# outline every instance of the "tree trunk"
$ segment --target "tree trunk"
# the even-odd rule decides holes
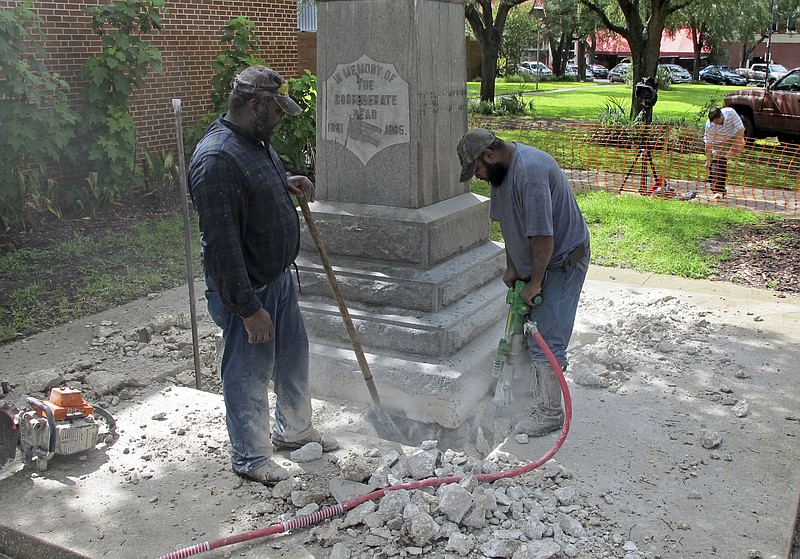
[[[698,30],[693,24],[690,28],[692,36],[693,50],[694,59],[693,64],[692,79],[696,82],[699,78],[699,74],[701,59],[701,53],[703,41],[702,36],[702,30]]]
[[[631,117],[633,118],[640,114],[643,108],[640,100],[636,95],[636,85],[644,78],[656,76],[658,63],[660,55],[660,46],[664,25],[665,14],[657,18],[657,14],[653,14],[650,18],[646,32],[640,24],[638,29],[631,29],[631,34],[627,37],[631,51],[633,64],[633,88],[631,96]]]
[[[495,99],[495,79],[497,71],[497,63],[499,48],[499,43],[490,40],[481,42],[481,77],[480,100],[484,102],[494,103]]]

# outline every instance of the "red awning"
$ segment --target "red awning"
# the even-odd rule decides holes
[[[660,56],[665,57],[692,57],[694,53],[692,37],[690,29],[680,29],[672,37],[666,30],[663,34],[660,49]],[[631,52],[629,45],[626,39],[609,30],[601,30],[596,35],[597,42],[595,50],[595,55],[605,55],[630,56]],[[704,48],[702,53],[709,53],[710,49]]]

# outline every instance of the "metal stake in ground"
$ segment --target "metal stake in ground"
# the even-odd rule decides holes
[[[181,99],[173,99],[172,103],[175,115],[177,146],[179,158],[179,164],[182,210],[184,221],[184,234],[190,309],[196,388],[201,391],[201,372],[199,352],[199,344],[195,302],[194,275],[192,256],[191,228],[189,215],[187,177],[185,162],[181,116]]]
[[[380,437],[402,443],[407,444],[406,438],[388,414],[383,410],[374,380],[365,357],[359,339],[340,290],[326,251],[306,200],[300,200],[300,206],[309,230],[317,248],[331,288],[333,292],[359,364],[373,403],[373,407],[367,417],[373,425]]]

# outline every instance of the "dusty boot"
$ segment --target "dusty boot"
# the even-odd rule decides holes
[[[515,429],[517,433],[522,433],[535,437],[539,437],[560,429],[563,425],[564,415],[561,403],[561,389],[555,374],[547,362],[532,362],[532,372],[531,391],[533,395],[533,408],[529,417],[517,423]]]

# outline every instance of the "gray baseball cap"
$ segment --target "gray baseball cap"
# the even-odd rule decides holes
[[[303,111],[297,104],[288,94],[288,84],[286,80],[275,71],[264,66],[255,65],[257,66],[251,66],[244,70],[235,77],[233,83],[233,90],[248,93],[255,93],[259,92],[264,93],[274,98],[285,112],[291,115],[298,115]]]
[[[494,134],[487,130],[482,128],[478,128],[468,131],[462,138],[457,147],[457,152],[462,166],[460,182],[467,182],[473,177],[475,169],[475,162],[491,144],[497,138]]]

